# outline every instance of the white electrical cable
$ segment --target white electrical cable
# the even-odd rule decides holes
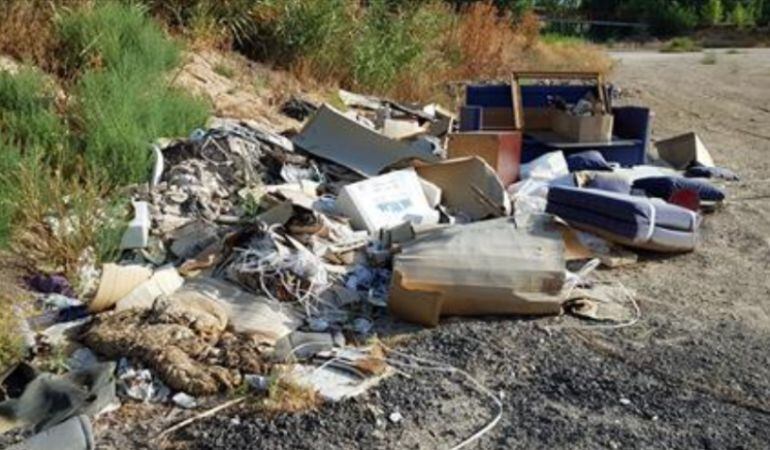
[[[503,412],[503,404],[500,398],[467,372],[454,366],[443,365],[441,363],[418,357],[394,350],[380,343],[387,352],[415,362],[430,365],[430,367],[404,363],[391,358],[382,359],[389,364],[417,370],[442,372],[452,374],[460,374],[473,384],[477,391],[489,397],[494,403],[497,409],[495,417],[475,433],[458,444],[452,447],[451,450],[458,450],[463,448],[480,438],[494,428],[502,418]]]

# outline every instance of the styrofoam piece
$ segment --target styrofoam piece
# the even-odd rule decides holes
[[[132,202],[134,213],[134,218],[129,222],[128,227],[122,237],[120,248],[121,250],[128,249],[135,249],[148,247],[149,241],[149,234],[151,223],[148,203],[144,201]]]

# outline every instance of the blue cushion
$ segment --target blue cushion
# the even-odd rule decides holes
[[[725,196],[721,190],[713,185],[703,180],[693,179],[676,176],[664,176],[660,177],[653,177],[643,178],[635,180],[632,187],[644,191],[647,196],[661,198],[665,200],[669,199],[675,192],[683,190],[691,190],[696,192],[701,200],[712,201],[722,201]]]
[[[596,150],[590,150],[572,154],[566,157],[567,164],[570,172],[589,170],[598,171],[611,171],[612,167],[607,162],[602,154]]]
[[[716,178],[731,181],[738,181],[739,177],[732,171],[726,168],[714,167],[708,167],[700,165],[694,165],[687,169],[683,176],[690,178]]]

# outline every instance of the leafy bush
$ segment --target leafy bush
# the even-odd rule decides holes
[[[65,142],[65,128],[56,113],[55,102],[55,93],[51,85],[39,71],[23,67],[18,74],[14,75],[6,71],[0,71],[0,137],[7,145],[11,145],[18,149],[29,148],[43,148],[49,151],[49,156],[56,156],[61,154],[61,150]]]
[[[366,11],[361,29],[355,44],[352,74],[352,83],[354,87],[384,92],[391,88],[406,74],[413,76],[419,71],[431,71],[437,68],[426,65],[422,67],[414,67],[419,63],[424,62],[431,48],[439,38],[441,34],[452,22],[444,20],[447,15],[441,15],[442,10],[424,8],[404,9],[394,12],[389,9],[385,0],[373,0]]]
[[[712,51],[707,51],[709,52],[706,52],[701,60],[701,64],[708,65],[713,65],[717,64],[717,57],[716,53]]]
[[[694,7],[684,5],[676,1],[668,1],[649,11],[650,17],[649,19],[651,28],[656,35],[663,36],[668,36],[685,34],[693,30],[698,25],[698,15]]]
[[[14,242],[12,247],[37,266],[65,272],[74,282],[76,270],[89,251],[94,262],[114,257],[128,206],[112,200],[111,188],[120,184],[147,180],[151,154],[149,143],[161,136],[183,135],[203,124],[208,115],[208,108],[200,102],[168,86],[167,76],[179,61],[179,48],[144,13],[143,8],[101,1],[95,8],[77,8],[63,11],[56,25],[65,86],[69,89],[70,99],[66,108],[57,108],[52,82],[36,72],[24,69],[16,75],[0,72],[0,242]]]
[[[742,2],[737,1],[730,15],[730,22],[740,29],[745,29],[755,25],[756,21],[754,9],[752,3],[752,7],[745,7]]]
[[[35,178],[42,182],[46,177],[43,168],[43,159],[53,164],[59,164],[63,158],[63,146],[66,142],[65,128],[56,114],[52,89],[46,83],[42,73],[29,69],[22,69],[17,75],[6,72],[0,72],[0,244],[6,245],[9,239],[13,222],[20,208],[26,203],[20,191],[20,171],[24,168],[35,173]]]
[[[183,135],[204,123],[209,113],[206,105],[182,92],[169,87],[165,80],[167,72],[179,62],[179,46],[163,34],[159,27],[146,17],[144,9],[135,5],[125,5],[114,2],[103,2],[93,9],[82,8],[69,11],[62,15],[58,25],[65,71],[76,76],[75,101],[73,112],[79,144],[92,177],[101,179],[113,185],[146,180],[151,161],[150,142],[159,137]]]
[[[697,52],[701,51],[701,47],[692,38],[686,37],[678,37],[671,40],[662,47],[660,51],[666,53],[676,53],[693,52]]]
[[[702,18],[704,23],[711,26],[720,24],[724,18],[724,8],[723,4],[721,0],[707,0],[702,9]]]
[[[272,61],[283,67],[290,67],[301,64],[311,70],[316,78],[322,79],[338,77],[345,73],[350,64],[357,23],[357,7],[349,0],[265,0],[255,10],[255,19],[257,23],[257,30],[255,35],[243,50],[256,59]],[[340,68],[340,62],[348,62]]]

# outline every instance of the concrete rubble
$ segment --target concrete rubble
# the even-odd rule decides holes
[[[184,409],[197,409],[207,398],[247,387],[253,395],[267,395],[275,373],[320,394],[328,402],[355,397],[396,372],[388,363],[387,351],[359,345],[380,333],[382,324],[399,320],[437,327],[446,316],[571,314],[583,320],[620,323],[639,319],[630,304],[615,302],[616,290],[595,288],[589,272],[599,263],[612,267],[636,262],[635,247],[674,252],[695,250],[701,217],[698,207],[687,209],[674,191],[653,200],[636,188],[638,179],[678,176],[695,165],[714,166],[702,142],[694,136],[659,143],[660,156],[674,166],[605,164],[599,151],[576,157],[559,151],[543,152],[523,162],[514,131],[458,133],[453,114],[436,105],[416,106],[340,91],[346,112],[295,97],[283,107],[286,114],[307,122],[292,139],[259,124],[220,119],[182,139],[155,143],[156,164],[150,181],[127,190],[135,212],[121,243],[121,260],[102,266],[96,294],[80,299],[59,278],[34,279],[53,311],[80,311],[77,332],[57,337],[92,352],[73,355],[73,365],[100,367],[101,361],[113,361],[111,388],[127,401],[168,403]],[[49,376],[32,379],[25,390],[0,405],[0,415],[54,435],[63,427],[75,427],[78,414],[94,414],[83,406],[62,412],[19,412],[6,402],[24,402],[38,383],[59,383]],[[73,316],[58,314],[29,324],[41,335],[73,320]],[[669,190],[691,190],[692,183],[674,182]],[[397,423],[404,418],[394,411],[390,422]],[[590,260],[583,271],[570,272]]]

